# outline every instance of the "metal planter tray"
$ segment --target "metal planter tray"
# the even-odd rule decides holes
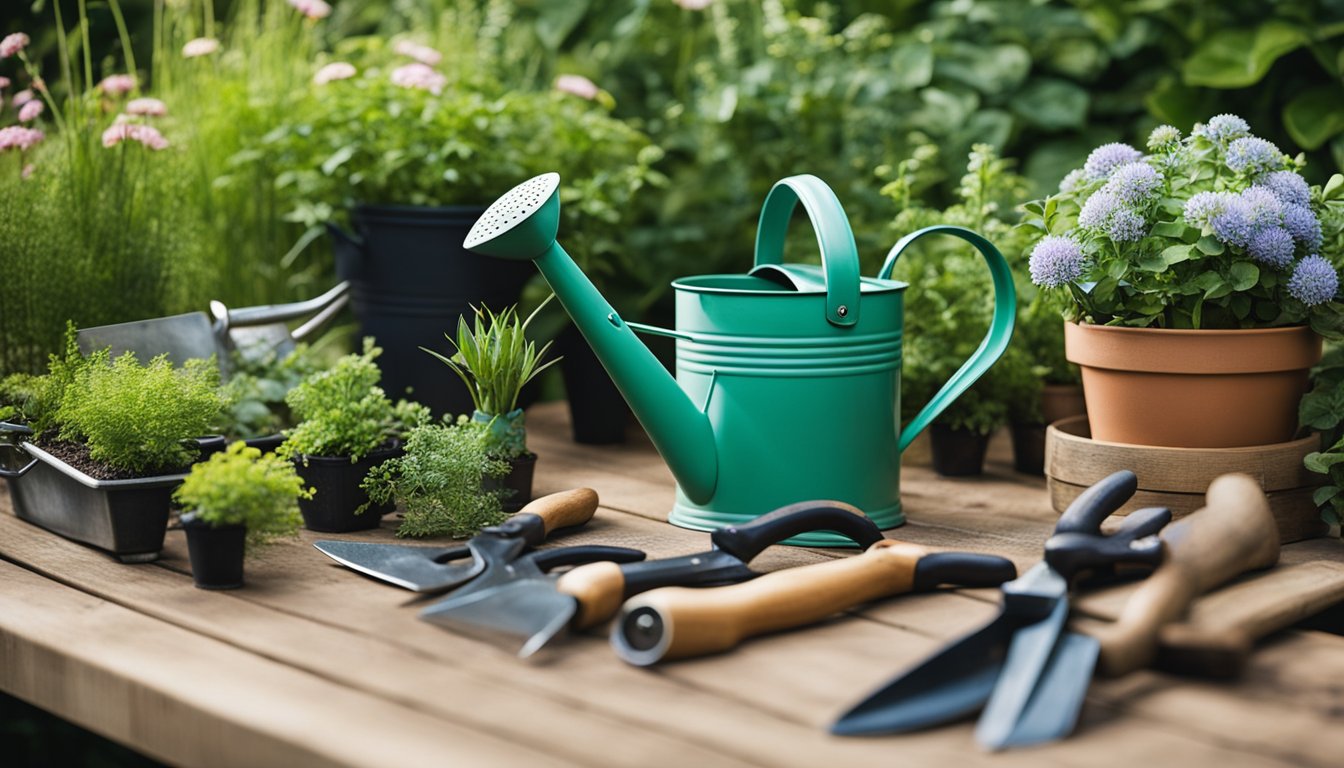
[[[21,469],[0,469],[0,476],[7,478],[16,516],[68,538],[106,550],[124,563],[141,563],[157,560],[166,534],[172,491],[187,475],[179,474],[120,480],[98,480],[87,475],[25,440],[20,447],[32,458]],[[4,444],[0,449],[16,453],[19,448]]]

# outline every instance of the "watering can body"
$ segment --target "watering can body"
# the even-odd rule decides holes
[[[991,244],[966,229],[935,226],[908,236],[894,247],[878,277],[861,277],[853,236],[838,200],[826,185],[811,175],[781,180],[766,199],[758,231],[755,268],[748,274],[694,276],[676,280],[676,329],[669,330],[623,321],[554,240],[559,205],[549,175],[525,183],[486,213],[466,242],[468,248],[499,256],[533,259],[608,371],[679,481],[671,523],[703,531],[745,522],[773,509],[805,499],[836,499],[859,507],[882,529],[903,523],[899,485],[899,455],[909,442],[1001,355],[1010,338],[1015,315],[1013,286],[1008,266]],[[897,257],[914,241],[931,234],[949,234],[968,240],[985,256],[995,283],[995,318],[981,347],[904,430],[899,422],[904,283],[889,279]],[[789,218],[800,203],[808,214],[822,254],[822,266],[781,264]],[[635,335],[634,330],[675,337],[677,352],[675,381]],[[853,546],[847,538],[818,531],[786,542],[811,546]]]

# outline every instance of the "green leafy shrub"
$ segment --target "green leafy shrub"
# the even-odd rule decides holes
[[[293,415],[286,401],[288,394],[307,377],[319,371],[317,362],[309,352],[307,345],[300,344],[289,354],[279,358],[273,351],[261,359],[249,360],[235,353],[231,375],[224,388],[230,403],[227,421],[224,431],[227,436],[248,439],[276,434],[294,426]]]
[[[195,448],[184,442],[210,433],[221,421],[226,403],[218,386],[218,371],[213,361],[192,360],[176,370],[163,354],[142,365],[130,351],[112,360],[107,349],[90,355],[87,363],[75,371],[72,383],[64,389],[56,414],[61,439],[86,442],[91,458],[117,469],[139,473],[180,469],[196,458]]]
[[[241,524],[247,526],[248,545],[262,545],[276,538],[295,535],[302,522],[297,502],[301,498],[311,498],[313,491],[304,487],[291,462],[236,441],[226,451],[214,454],[209,460],[195,464],[183,483],[174,493],[175,499],[198,518],[214,527]]]
[[[448,337],[454,348],[454,355],[448,357],[429,349],[421,348],[446,364],[467,386],[476,409],[473,420],[486,424],[490,439],[490,454],[507,460],[527,454],[524,414],[516,405],[522,387],[561,358],[543,362],[551,343],[544,344],[539,350],[536,343],[527,338],[527,328],[553,295],[545,300],[526,320],[520,320],[516,307],[509,307],[499,313],[478,307],[471,325],[465,316],[459,319],[456,337]]]
[[[286,440],[277,452],[288,458],[307,456],[348,456],[354,462],[383,446],[413,425],[428,420],[428,408],[402,400],[394,404],[377,384],[382,374],[374,361],[381,351],[370,338],[364,340],[363,353],[343,356],[332,368],[308,376],[286,396],[285,400],[300,423],[285,432]]]
[[[1299,421],[1303,427],[1321,433],[1323,450],[1307,454],[1304,460],[1307,470],[1327,476],[1325,483],[1314,492],[1313,500],[1321,510],[1322,518],[1329,524],[1339,526],[1344,535],[1344,346],[1337,345],[1330,349],[1312,372],[1312,390],[1302,397],[1299,407]]]
[[[485,490],[484,478],[502,479],[509,471],[508,462],[491,456],[488,430],[481,424],[462,418],[455,424],[422,424],[409,431],[403,457],[391,459],[372,469],[362,484],[373,503],[384,503],[394,498],[402,507],[404,518],[397,532],[398,536],[419,537],[445,535],[460,538],[476,534],[481,528],[504,521],[499,490]]]

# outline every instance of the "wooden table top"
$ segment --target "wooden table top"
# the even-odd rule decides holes
[[[1260,649],[1239,681],[1209,682],[1144,671],[1115,681],[1094,680],[1077,734],[1063,743],[992,756],[976,749],[971,722],[904,737],[841,739],[826,734],[826,725],[859,697],[997,611],[997,591],[979,590],[900,597],[803,630],[757,639],[726,655],[638,669],[619,661],[601,634],[571,637],[532,663],[418,620],[410,594],[340,568],[311,547],[312,531],[248,558],[245,589],[216,593],[193,589],[183,534],[170,530],[161,560],[130,566],[4,514],[0,516],[0,688],[99,733],[169,763],[207,766],[404,765],[1001,766],[1181,765],[1186,766],[1339,766],[1344,749],[1344,638],[1316,631],[1284,631]],[[603,508],[587,530],[563,541],[637,546],[656,558],[704,550],[708,537],[664,523],[673,495],[672,477],[647,443],[597,448],[570,444],[564,406],[551,403],[530,412],[530,445],[538,454],[536,494],[589,485],[600,493]],[[1036,562],[1054,521],[1042,480],[1013,473],[998,440],[983,478],[942,479],[908,456],[901,481],[908,524],[887,535],[926,545],[1006,554],[1022,569]],[[843,556],[840,552],[774,547],[755,562],[766,570]],[[1286,546],[1285,559],[1344,558],[1339,541],[1322,539]],[[391,542],[394,520],[377,530],[349,536]]]

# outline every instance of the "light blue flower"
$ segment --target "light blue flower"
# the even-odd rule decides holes
[[[1214,217],[1221,213],[1228,204],[1229,200],[1236,198],[1232,193],[1206,191],[1195,194],[1187,201],[1183,211],[1186,222],[1192,226],[1202,229],[1211,226]]]
[[[1268,173],[1260,182],[1277,196],[1283,202],[1291,205],[1306,206],[1310,205],[1310,190],[1306,181],[1297,172],[1286,170],[1281,170]]]
[[[1241,201],[1246,207],[1248,221],[1255,232],[1272,227],[1277,228],[1282,224],[1283,216],[1283,204],[1273,192],[1263,186],[1252,186],[1243,191],[1240,196]]]
[[[1154,129],[1150,134],[1147,141],[1147,148],[1151,151],[1159,151],[1175,146],[1181,139],[1181,133],[1176,127],[1169,125],[1161,125]]]
[[[1221,210],[1212,217],[1210,226],[1215,237],[1225,244],[1246,247],[1255,230],[1250,221],[1249,207],[1237,195],[1228,195]]]
[[[1193,133],[1215,143],[1224,145],[1233,140],[1249,135],[1249,126],[1246,121],[1238,116],[1224,113],[1210,118],[1207,124],[1196,126]]]
[[[1112,191],[1103,189],[1094,193],[1084,202],[1078,218],[1078,225],[1085,227],[1104,227],[1114,211],[1120,206],[1120,201]]]
[[[1101,180],[1109,177],[1112,171],[1118,166],[1139,160],[1143,157],[1140,152],[1128,144],[1113,142],[1098,147],[1089,154],[1083,169],[1087,177],[1091,180]]]
[[[1275,170],[1281,170],[1284,162],[1284,156],[1272,142],[1256,137],[1245,137],[1234,140],[1228,148],[1225,162],[1228,168],[1236,172],[1253,178]]]
[[[1261,230],[1252,236],[1247,247],[1248,252],[1256,261],[1281,269],[1288,266],[1292,261],[1295,249],[1295,243],[1291,235],[1284,229],[1280,227],[1273,227]]]
[[[1086,183],[1087,179],[1083,169],[1075,169],[1067,174],[1060,182],[1059,189],[1060,193],[1070,193]]]
[[[1033,283],[1045,287],[1058,287],[1075,281],[1082,275],[1085,259],[1078,243],[1069,237],[1049,235],[1041,239],[1033,249],[1029,257],[1029,271]]]
[[[1309,306],[1314,306],[1332,301],[1339,289],[1339,277],[1333,266],[1324,258],[1319,255],[1311,255],[1302,259],[1296,266],[1287,286],[1290,295]]]
[[[1118,207],[1112,213],[1106,225],[1106,231],[1109,238],[1115,243],[1135,242],[1143,238],[1148,232],[1146,221],[1140,214],[1126,207]]]
[[[1284,207],[1283,225],[1296,241],[1308,252],[1316,251],[1322,243],[1323,239],[1321,225],[1316,215],[1309,207],[1296,205],[1288,205]]]
[[[1113,170],[1103,189],[1108,190],[1124,203],[1133,206],[1138,206],[1149,201],[1162,184],[1162,176],[1145,162],[1137,161],[1120,165]]]

